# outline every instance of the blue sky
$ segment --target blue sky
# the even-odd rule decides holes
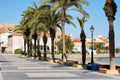
[[[103,10],[103,7],[105,3],[105,0],[88,0],[88,1],[90,5],[86,7],[86,6],[83,7],[90,16],[90,17],[85,24],[85,32],[87,37],[90,38],[91,36],[90,30],[90,26],[93,25],[95,29],[94,34],[95,35],[102,35],[107,38],[108,37],[108,33],[109,25],[107,19]],[[32,2],[35,1],[35,2],[39,2],[41,0],[0,0],[0,23],[1,23],[18,24],[19,24],[19,23],[21,19],[21,15],[24,10],[28,8],[26,7],[32,6]],[[75,23],[77,27],[75,28],[74,28],[70,25],[66,25],[65,27],[65,31],[69,33],[72,33],[72,36],[75,38],[79,38],[80,32],[80,27],[78,21],[76,20],[76,16],[77,17],[81,18],[82,17],[81,14],[78,13],[74,11],[70,10],[68,10],[68,13],[74,16],[73,22]],[[117,10],[116,17],[115,15],[116,19],[114,22],[115,38],[116,47],[120,47],[120,23],[119,25],[120,21],[120,7],[119,9],[120,4],[120,0],[115,0],[116,3],[118,7]]]

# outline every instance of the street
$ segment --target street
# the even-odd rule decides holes
[[[84,69],[82,70],[71,67],[63,66],[65,65],[60,65],[57,63],[53,63],[45,61],[39,61],[31,58],[27,58],[20,55],[13,55],[1,54],[0,57],[1,73],[0,80],[97,80],[95,79],[100,80],[118,80],[120,79],[120,75],[111,75],[103,74],[98,72],[86,70]]]

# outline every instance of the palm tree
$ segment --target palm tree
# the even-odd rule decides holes
[[[21,30],[24,37],[24,49],[25,50],[24,53],[25,55],[28,55],[29,57],[30,51],[29,50],[30,50],[30,46],[29,46],[30,44],[29,44],[29,37],[30,37],[30,28],[28,26],[27,22],[28,22],[28,20],[24,18],[25,16],[23,16],[19,26],[20,25],[21,27],[19,28]],[[27,52],[26,52],[26,43],[27,43]],[[25,14],[24,14],[25,15]],[[27,53],[27,54],[26,54]]]
[[[114,23],[113,23],[115,19],[115,15],[117,10],[117,6],[115,2],[113,1],[115,0],[106,0],[106,2],[104,6],[104,10],[107,17],[108,17],[109,25],[109,46],[110,60],[110,70],[115,70],[116,69],[115,66],[115,45],[114,42],[115,44],[114,37]]]
[[[50,34],[52,46],[51,50],[52,52],[52,58],[54,62],[54,41],[56,34],[56,30],[59,28],[61,31],[60,21],[60,17],[59,19],[60,13],[58,11],[56,14],[56,11],[53,11],[51,10],[49,19],[50,23],[49,21],[50,25]],[[72,18],[73,17],[67,14],[66,17],[65,23],[70,24],[71,24],[75,27],[76,27],[74,23],[73,24],[71,20]]]
[[[40,47],[39,46],[40,46],[39,41],[40,41],[40,36],[42,36],[40,35],[42,33],[42,31],[44,32],[43,30],[44,30],[46,27],[45,27],[45,15],[47,14],[44,12],[45,9],[43,9],[44,6],[37,6],[36,3],[33,3],[34,7],[33,10],[34,10],[33,18],[31,23],[31,27],[32,27],[32,35],[33,35],[33,39],[34,39],[34,58],[36,58],[37,55],[38,55],[40,61],[40,59],[43,59],[41,58],[42,56],[41,56]],[[36,40],[37,40],[37,43],[38,45],[36,45]],[[38,48],[36,49],[36,48]],[[36,51],[37,50],[37,51]],[[37,53],[37,54],[36,54]]]
[[[42,5],[41,7],[42,21],[46,29],[46,31],[44,28],[43,32],[44,30],[46,33],[47,29],[49,29],[50,33],[51,40],[52,46],[51,45],[52,49],[51,47],[52,54],[52,58],[54,62],[54,41],[56,33],[56,31],[59,27],[61,30],[61,26],[59,25],[60,23],[60,17],[59,19],[60,13],[55,11],[54,11],[50,9],[50,5]],[[66,19],[66,23],[70,23],[69,24],[71,23],[73,26],[74,24],[69,20],[73,17],[67,15],[68,17]],[[45,11],[46,11],[46,12],[45,13]],[[46,13],[47,13],[47,14],[46,15]],[[44,15],[44,16],[43,17],[43,15]],[[44,37],[45,39],[45,36]],[[44,41],[44,43],[45,43],[45,42]]]
[[[84,23],[87,21],[85,17],[84,17],[81,19],[80,20],[77,16],[77,19],[79,22],[81,29],[80,37],[82,44],[82,64],[85,65],[86,59],[86,43],[85,45],[86,40],[86,36],[84,30]]]
[[[51,10],[50,13],[49,22],[50,20],[50,34],[52,46],[51,47],[52,60],[54,61],[54,41],[56,34],[57,27],[58,28],[60,28],[59,21],[60,21],[59,18],[59,13],[55,13],[57,12]]]
[[[31,40],[33,38],[34,39],[34,49],[33,50],[34,50],[34,58],[36,58],[37,57],[37,54],[36,53],[38,52],[36,51],[37,49],[36,48],[37,48],[36,41],[37,41],[37,37],[38,37],[37,32],[39,30],[40,31],[40,29],[43,29],[41,28],[41,22],[44,23],[42,22],[43,20],[46,21],[43,19],[43,17],[41,17],[42,15],[40,13],[44,14],[42,12],[40,12],[41,11],[41,7],[37,6],[35,2],[33,2],[33,7],[28,7],[28,13],[30,14],[28,16],[27,18],[29,18],[29,22],[28,23],[29,23],[29,26],[31,28]],[[33,43],[30,40],[31,44]],[[39,55],[41,57],[41,54]],[[38,41],[40,40],[38,39]],[[29,49],[32,50],[32,49]],[[39,45],[38,45],[39,46]],[[39,48],[39,47],[38,48]],[[39,50],[39,49],[38,49]],[[39,51],[38,51],[39,52]]]
[[[36,20],[37,20],[36,17],[36,16],[40,14],[37,13],[39,7],[37,5],[34,1],[33,3],[33,7],[31,7],[31,11],[32,15],[31,17],[33,17],[31,20],[31,25],[32,29],[31,32],[33,33],[31,33],[33,37],[34,41],[34,58],[38,57],[37,56],[36,52],[37,53],[36,49],[37,51],[36,47],[37,49],[37,47],[36,43],[38,35],[37,34],[37,24],[38,24]]]
[[[34,33],[36,32],[32,30],[34,30],[33,24],[34,16],[36,10],[36,6],[35,8],[33,7],[29,7],[23,12],[22,16],[23,16],[20,24],[23,26],[25,26],[26,30],[30,31],[28,32],[29,34],[29,36],[27,36],[27,43],[28,49],[27,47],[28,51],[27,49],[28,53],[28,56],[31,56],[32,54],[32,46],[31,48],[32,44],[32,40],[31,42],[32,38],[33,33]],[[35,51],[34,50],[34,52],[35,52]],[[35,53],[34,54],[35,56]]]
[[[50,26],[50,20],[49,22],[50,12],[50,6],[48,5],[42,5],[44,6],[40,6],[39,11],[40,12],[38,18],[39,20],[37,21],[41,22],[37,25],[41,26],[41,31],[43,32],[43,36],[44,50],[44,60],[48,59],[47,58],[46,50],[47,36]]]
[[[47,3],[53,3],[52,8],[52,10],[56,10],[59,9],[60,11],[61,16],[60,14],[61,22],[62,30],[62,34],[63,48],[62,55],[66,54],[65,43],[65,30],[64,29],[66,17],[66,10],[72,6],[74,6],[80,9],[78,10],[83,14],[85,14],[85,12],[82,7],[82,4],[87,4],[89,3],[85,0],[80,1],[82,0],[41,0],[41,4],[43,5]],[[65,56],[63,56],[63,61],[66,62]]]

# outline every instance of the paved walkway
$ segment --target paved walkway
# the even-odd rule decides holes
[[[63,66],[56,63],[52,63],[44,61],[40,61],[29,58],[22,57],[19,55],[0,55],[0,61],[1,69],[0,80],[120,80],[120,75],[109,75],[96,72],[87,70],[80,70],[75,68]]]

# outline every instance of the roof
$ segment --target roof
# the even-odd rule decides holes
[[[109,40],[102,37],[99,38],[99,39],[106,43],[109,43]]]
[[[12,33],[10,33],[12,34],[7,37],[18,36],[22,36],[22,34],[14,32]]]
[[[92,42],[85,42],[88,44],[92,44]],[[100,42],[98,42],[93,42],[93,44],[96,44]]]
[[[80,39],[79,38],[76,38],[72,39],[72,41],[73,43],[80,42]]]
[[[14,24],[0,24],[0,33],[4,33],[10,31],[12,31],[14,28]]]

